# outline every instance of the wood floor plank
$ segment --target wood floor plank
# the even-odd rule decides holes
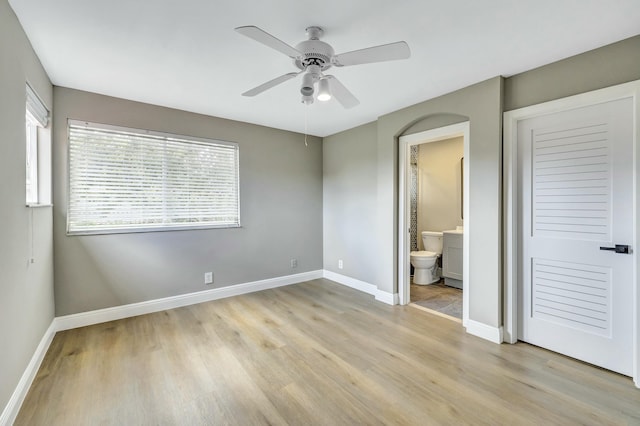
[[[497,345],[465,333],[460,324],[415,308],[385,305],[364,294],[322,279],[285,287],[62,332],[55,336],[16,420],[15,425],[154,424],[183,425],[350,425],[354,424],[409,425],[439,424],[508,425],[640,425],[640,390],[626,377],[526,344]]]

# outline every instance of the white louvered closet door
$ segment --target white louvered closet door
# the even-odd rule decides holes
[[[518,168],[521,187],[519,204],[521,215],[520,246],[521,298],[519,339],[627,375],[632,375],[633,269],[633,255],[600,249],[632,244],[633,184],[633,102],[628,98],[524,120],[518,124]]]

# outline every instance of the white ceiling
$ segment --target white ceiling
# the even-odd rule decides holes
[[[305,108],[309,135],[325,136],[369,122],[385,114],[498,75],[511,75],[627,38],[640,33],[640,2],[636,0],[345,0],[308,1],[304,0],[230,0],[117,0],[101,1],[79,0],[9,0],[53,84],[87,91],[305,133]],[[297,70],[288,57],[235,32],[234,27],[254,24],[293,46],[306,39],[305,28],[314,24],[325,29],[324,41],[332,45],[337,53],[403,40],[409,44],[413,56],[407,60],[331,69],[331,71],[362,103],[347,111],[334,100],[324,103],[317,102],[307,108],[300,102],[299,77],[252,98],[240,96],[243,92],[277,76]]]

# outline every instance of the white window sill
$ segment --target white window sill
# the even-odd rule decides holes
[[[122,228],[107,228],[92,230],[79,230],[71,231],[67,230],[66,236],[84,236],[97,235],[120,234],[130,234],[139,233],[160,232],[182,231],[199,230],[224,229],[231,229],[242,228],[242,226],[233,224],[234,225],[210,225],[202,225],[182,226],[178,225],[174,226],[138,227]]]
[[[39,204],[35,203],[37,204],[26,204],[26,207],[29,208],[38,208],[49,207],[53,207],[53,205],[51,204]]]

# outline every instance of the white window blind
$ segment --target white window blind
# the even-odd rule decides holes
[[[26,109],[37,122],[43,127],[47,127],[48,124],[49,112],[43,103],[31,87],[27,83],[26,88]]]
[[[68,234],[79,234],[165,230],[201,227],[239,227],[239,208],[238,145],[234,143],[203,139],[69,120],[69,198],[67,220]]]

